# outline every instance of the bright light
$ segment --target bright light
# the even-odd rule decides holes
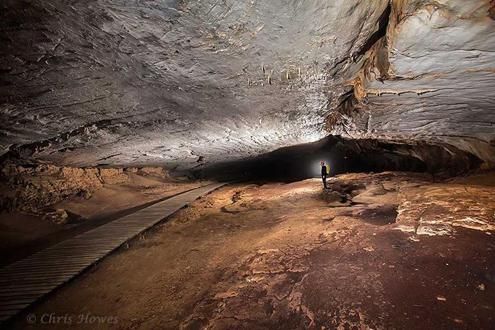
[[[323,161],[325,162],[325,165],[327,165],[330,167],[330,171],[329,175],[332,175],[332,164],[328,158],[322,157],[318,159],[316,159],[314,160],[311,165],[311,172],[314,177],[321,177],[321,166],[320,162]]]

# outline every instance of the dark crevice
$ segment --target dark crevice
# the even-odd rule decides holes
[[[491,0],[490,2],[490,6],[488,11],[488,15],[491,19],[495,20],[495,0]]]
[[[377,31],[373,34],[370,37],[366,42],[360,49],[356,54],[358,56],[362,56],[366,54],[379,40],[386,36],[387,31],[389,23],[390,16],[392,9],[391,3],[389,3],[385,10],[380,17],[378,21],[379,27]]]
[[[380,77],[373,77],[381,82],[388,77],[388,72],[389,66],[386,36],[393,6],[389,3],[380,17],[378,21],[378,30],[370,36],[364,44],[352,57],[355,59],[368,55],[363,63],[362,72],[368,72],[373,67],[377,68],[380,73]],[[345,117],[351,118],[359,111],[361,102],[361,96],[357,96],[359,93],[359,84],[364,83],[360,79],[356,79],[353,88],[340,96],[338,104],[326,117],[326,127],[327,131],[331,132],[335,130],[346,132],[346,128],[343,122]]]

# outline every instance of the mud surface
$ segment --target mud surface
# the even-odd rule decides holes
[[[20,317],[13,328],[65,328],[68,324],[56,319],[48,325],[39,324],[42,315],[71,316],[73,328],[158,329],[301,329],[305,328],[322,329],[490,329],[495,321],[495,269],[494,194],[493,175],[489,174],[437,183],[431,177],[399,173],[343,175],[329,181],[332,190],[323,193],[319,179],[287,184],[231,185],[205,197],[178,213],[167,222],[111,256],[74,282],[52,295],[30,312],[37,317],[33,326],[26,323],[27,314]],[[77,323],[77,316],[88,315],[113,318],[98,320],[97,324]],[[476,221],[459,221],[468,215]],[[432,230],[416,230],[422,226]]]

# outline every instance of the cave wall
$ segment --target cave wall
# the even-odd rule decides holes
[[[386,34],[367,55],[367,62],[354,82],[357,111],[349,120],[348,127],[338,127],[334,130],[348,137],[400,140],[416,140],[446,143],[471,153],[484,160],[492,167],[495,162],[495,92],[495,66],[495,22],[491,14],[493,10],[493,1],[467,1],[461,0],[423,1],[394,1]]]
[[[93,193],[106,185],[124,184],[130,182],[130,174],[137,173],[144,175],[150,175],[164,179],[169,179],[168,172],[162,168],[80,168],[66,167],[44,164],[21,165],[7,161],[0,166],[0,212],[5,211],[9,212],[16,211],[38,215],[44,215],[51,206],[56,203],[71,197],[77,196],[87,199],[91,198]]]
[[[488,0],[375,0],[371,1],[349,0],[194,1],[190,0],[49,0],[43,1],[5,0],[0,3],[0,151],[4,158],[19,158],[72,166],[126,166],[157,165],[180,169],[258,155],[291,145],[316,141],[330,133],[356,139],[373,139],[419,143],[447,144],[471,153],[492,167],[495,162],[494,87],[495,22],[493,18],[493,2]]]

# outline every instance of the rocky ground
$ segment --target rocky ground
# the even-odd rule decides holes
[[[228,186],[201,199],[143,237],[114,254],[72,283],[54,294],[27,314],[20,317],[14,327],[20,328],[31,327],[64,328],[69,324],[77,328],[158,329],[197,328],[220,329],[310,328],[319,329],[419,329],[492,328],[495,321],[495,177],[492,173],[439,182],[430,176],[402,173],[340,175],[330,180],[330,190],[323,193],[320,180],[314,179],[287,184],[237,184]]]

